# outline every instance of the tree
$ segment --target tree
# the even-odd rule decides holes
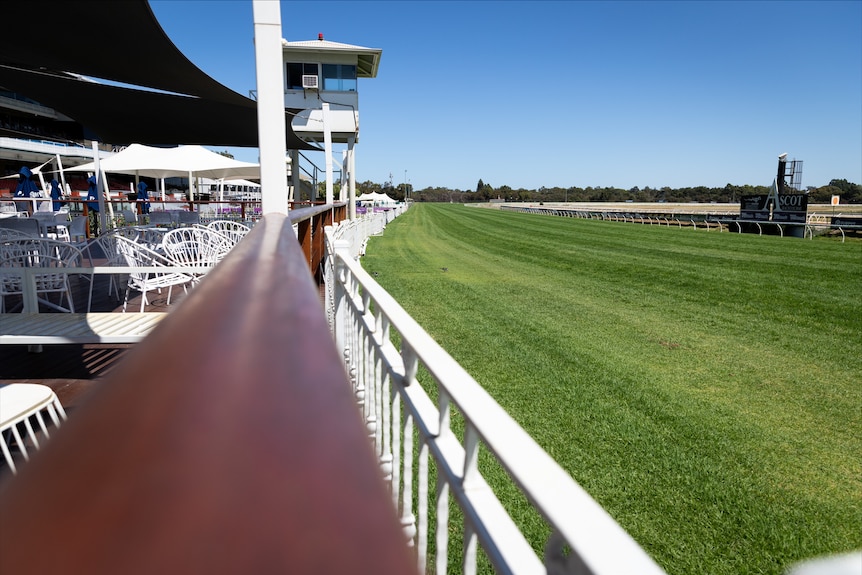
[[[846,203],[857,203],[862,202],[862,188],[859,184],[851,183],[844,179],[834,179],[829,182],[829,186],[840,190],[841,200]]]
[[[363,182],[356,183],[356,195],[362,195],[368,193],[380,193],[382,189],[382,185],[377,183],[367,180]]]
[[[589,187],[549,188],[542,186],[537,189],[511,188],[505,184],[496,188],[479,179],[475,190],[455,190],[443,187],[430,187],[415,191],[410,184],[394,185],[391,179],[381,184],[369,180],[357,184],[357,196],[366,193],[385,192],[395,199],[403,199],[407,193],[416,202],[485,202],[498,198],[505,201],[580,202],[621,202],[627,200],[642,202],[714,202],[731,203],[738,202],[742,196],[769,194],[770,186],[735,185],[729,183],[722,187],[711,188],[704,186],[673,188],[668,187],[654,188],[647,186],[642,189],[636,186],[626,190],[613,187]],[[862,186],[843,179],[832,179],[828,185],[817,188],[809,186],[806,192],[811,203],[828,203],[833,195],[840,195],[842,204],[862,203]],[[325,197],[325,184],[321,182],[316,190],[320,201]],[[338,197],[339,182],[334,183],[334,194]]]

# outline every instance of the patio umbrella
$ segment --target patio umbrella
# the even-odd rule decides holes
[[[59,200],[61,199],[61,191],[59,186],[59,182],[55,179],[51,179],[51,189],[50,194],[53,201],[52,208],[53,206],[53,211],[57,211],[62,208],[62,204]]]
[[[25,166],[19,170],[19,179],[14,196],[17,198],[23,198],[40,197],[41,193],[36,183],[32,180],[33,174],[31,170]],[[20,211],[26,211],[28,206],[23,202],[17,202],[17,209]]]
[[[88,177],[88,189],[87,198],[88,202],[87,205],[89,210],[97,212],[99,211],[98,195],[96,175]]]
[[[146,183],[142,181],[138,183],[137,194],[137,199],[143,202],[141,206],[141,214],[150,214],[150,206]]]
[[[123,150],[100,161],[100,168],[107,173],[123,174],[154,178],[189,177],[190,172],[194,177],[220,179],[237,178],[256,179],[260,177],[260,165],[231,159],[211,151],[201,146],[185,145],[172,148],[161,148],[136,144],[131,144]],[[93,172],[95,168],[94,162],[69,168],[65,171]]]

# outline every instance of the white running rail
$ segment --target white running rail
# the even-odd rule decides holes
[[[478,544],[498,573],[527,574],[658,574],[665,573],[625,531],[560,467],[446,351],[441,348],[359,264],[356,237],[327,227],[326,279],[328,316],[337,345],[342,350],[358,404],[403,525],[406,541],[414,548],[420,573],[432,568],[438,573],[447,573],[450,525],[449,498],[461,509],[463,535],[458,571],[469,575],[476,573]],[[477,463],[480,446],[489,452],[543,518],[551,534],[540,558],[482,476]],[[463,420],[463,441],[450,426],[453,405]],[[423,381],[434,387],[435,403],[416,378],[421,369]],[[438,477],[430,477],[429,459],[433,459]],[[399,339],[400,349],[392,342]]]

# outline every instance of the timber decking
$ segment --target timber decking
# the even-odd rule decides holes
[[[53,344],[76,343],[136,343],[148,334],[168,314],[164,312],[126,313],[105,312],[80,314],[76,313],[36,313],[0,314],[0,344]]]
[[[28,344],[0,344],[0,385],[18,382],[44,384],[53,389],[70,416],[90,391],[98,386],[100,382],[127,354],[135,344],[131,343],[87,343],[79,342],[75,344],[56,344],[44,347],[42,352],[33,352]],[[96,276],[93,287],[91,311],[99,316],[113,316],[131,318],[123,321],[135,321],[136,317],[147,317],[150,313],[168,312],[181,302],[185,296],[182,289],[174,290],[170,306],[166,305],[167,294],[150,293],[144,315],[137,312],[140,308],[140,293],[131,292],[127,314],[122,312],[122,289],[119,299],[114,295],[108,296],[109,276]],[[88,279],[72,276],[70,282],[77,310],[86,310],[90,287]],[[12,325],[20,321],[20,314],[3,314],[0,318],[0,333],[12,333],[4,331],[4,325]],[[46,316],[72,315],[58,313],[41,305],[40,311]],[[14,298],[9,298],[7,304],[15,305]],[[96,260],[94,265],[104,265],[104,261]]]

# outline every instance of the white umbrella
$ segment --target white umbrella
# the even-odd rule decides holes
[[[160,148],[136,144],[132,144],[120,152],[100,161],[100,166],[103,171],[110,173],[142,176],[160,179],[174,177],[203,177],[215,179],[231,178],[260,179],[260,165],[235,160],[208,150],[200,146],[190,145],[171,148]],[[93,162],[67,169],[67,171],[94,172],[95,168]]]

